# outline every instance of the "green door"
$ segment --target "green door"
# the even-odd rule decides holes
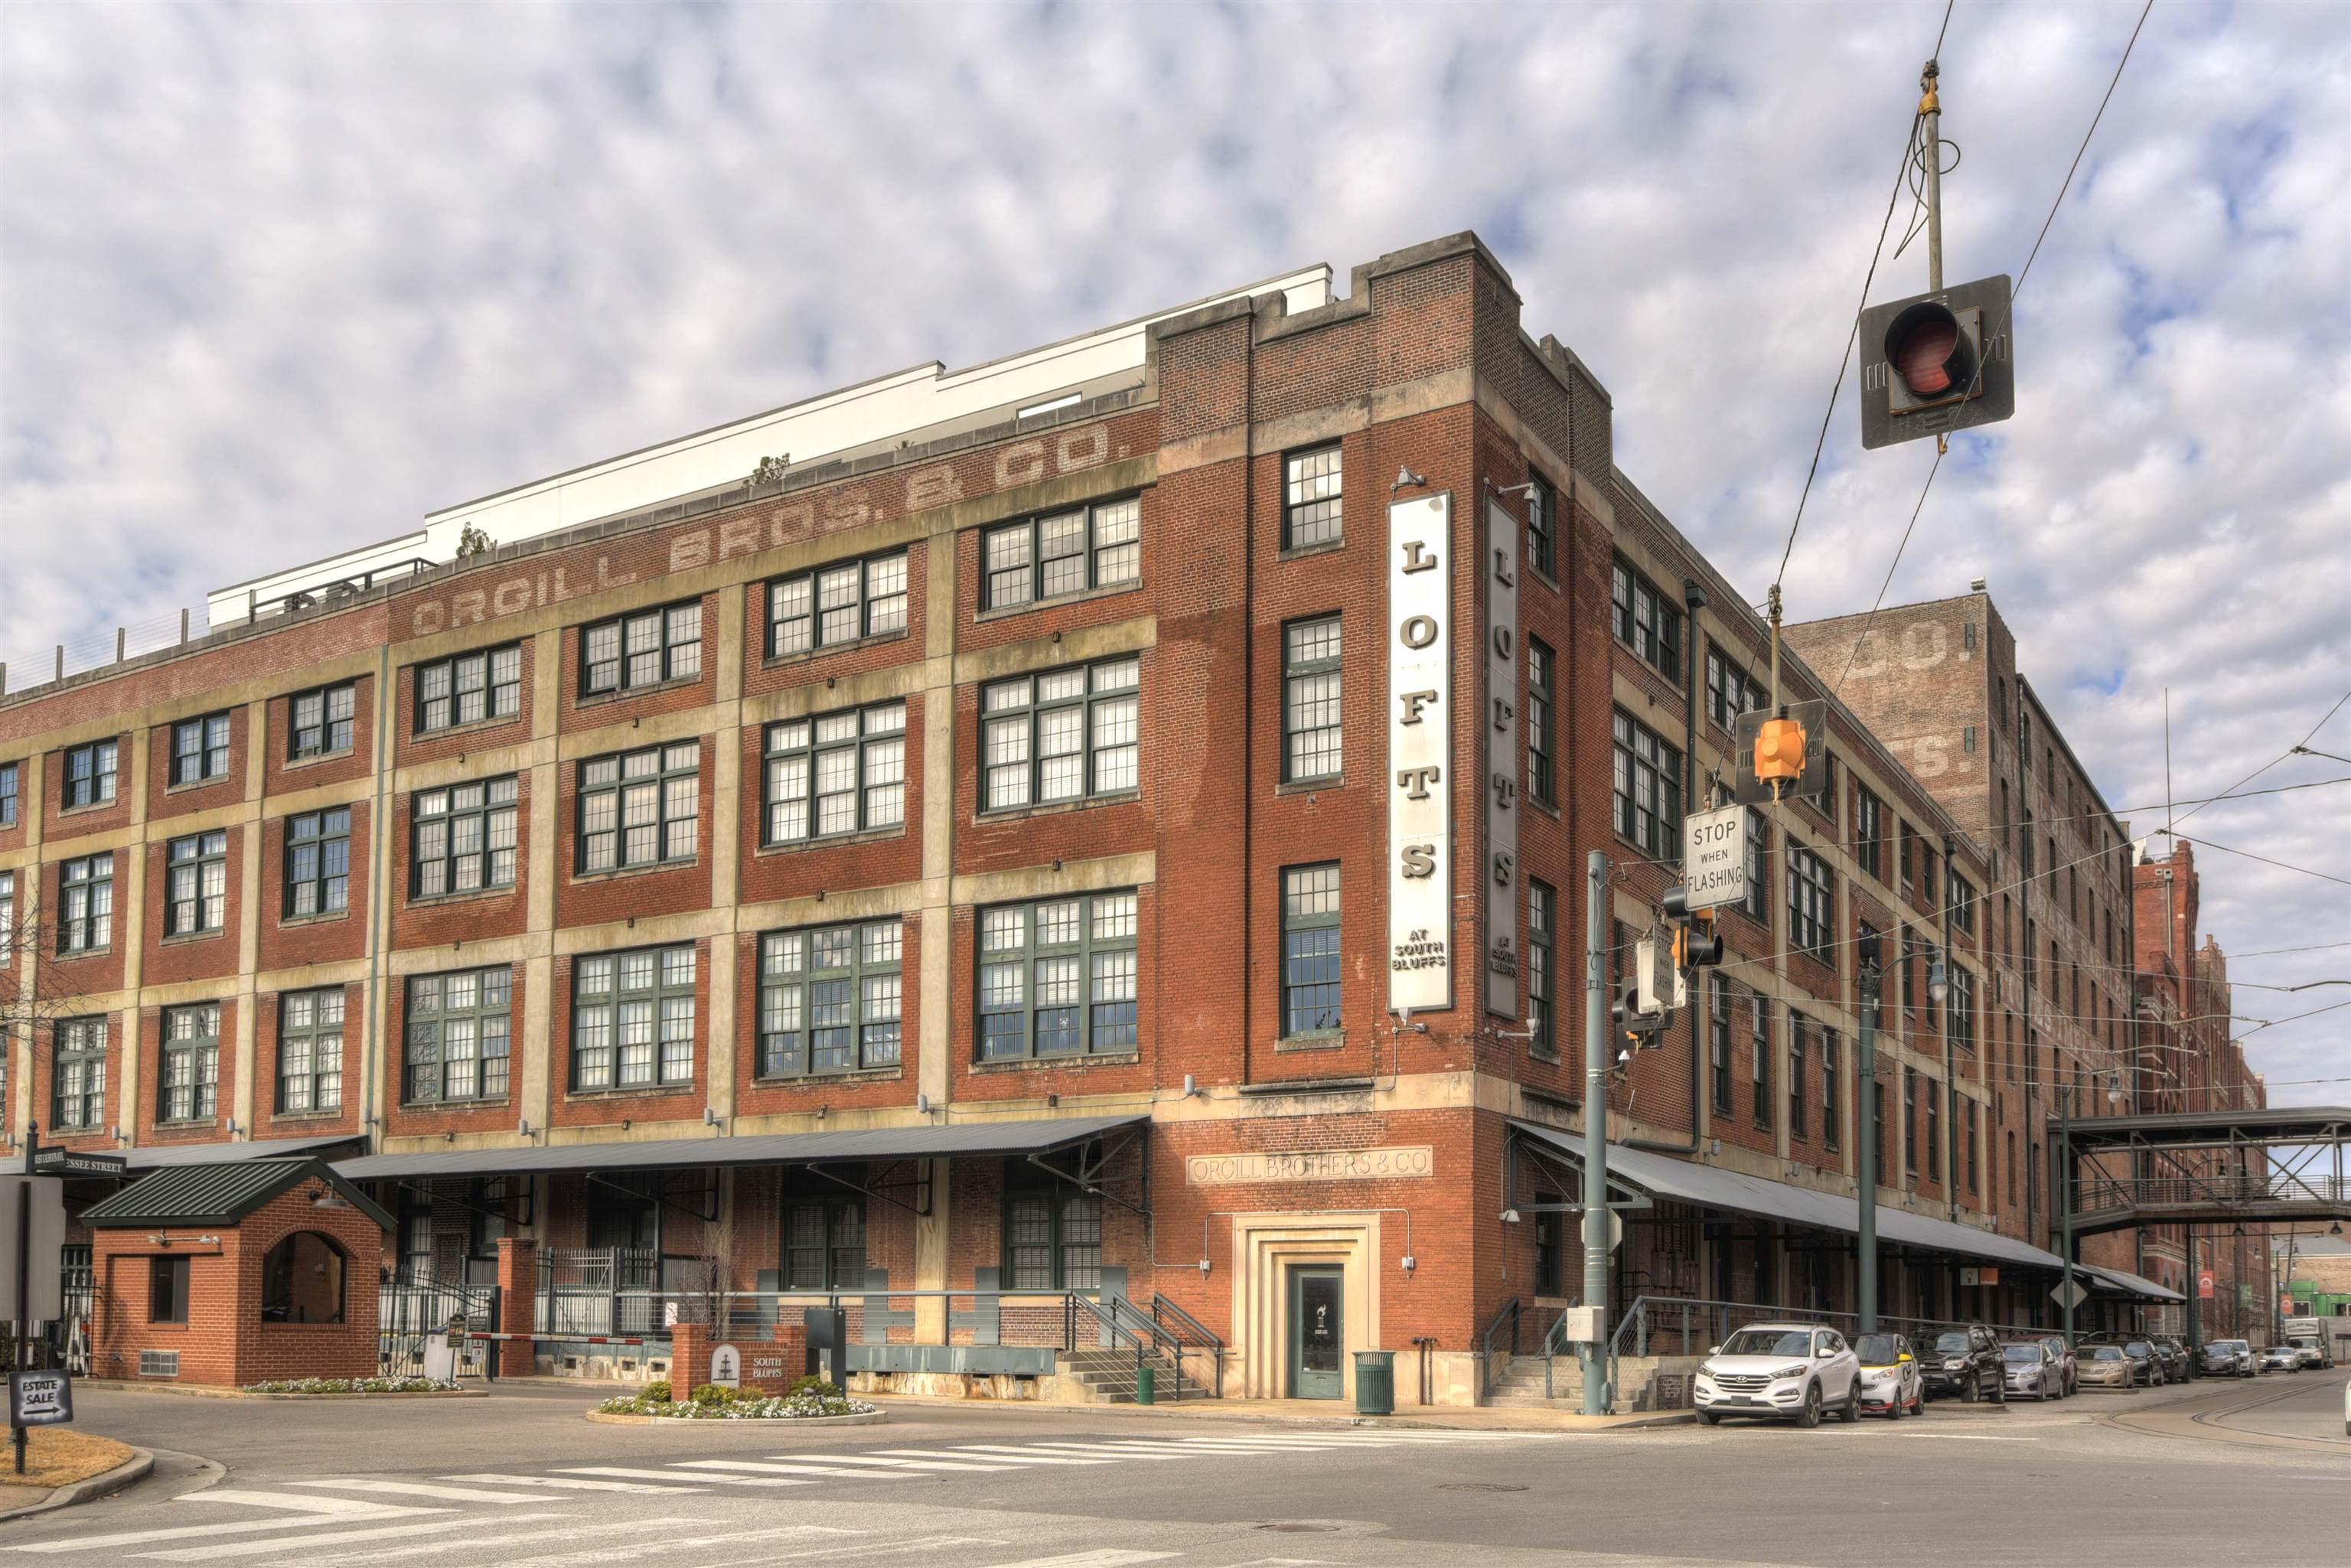
[[[1296,1398],[1337,1399],[1343,1397],[1343,1270],[1336,1267],[1302,1267],[1290,1270],[1290,1396]]]

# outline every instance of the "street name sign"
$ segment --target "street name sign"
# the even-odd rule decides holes
[[[127,1157],[120,1155],[78,1152],[60,1147],[43,1147],[35,1154],[33,1174],[43,1176],[120,1176],[127,1171]]]
[[[1688,909],[1698,910],[1743,903],[1747,897],[1747,808],[1736,805],[1685,817],[1683,827],[1683,880]]]

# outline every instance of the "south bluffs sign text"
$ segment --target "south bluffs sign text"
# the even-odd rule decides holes
[[[1192,1186],[1369,1179],[1422,1178],[1433,1175],[1433,1157],[1430,1146],[1397,1146],[1364,1149],[1257,1153],[1192,1156],[1186,1162],[1186,1180]]]

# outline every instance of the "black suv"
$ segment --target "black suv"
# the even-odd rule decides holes
[[[2163,1365],[2167,1382],[2184,1383],[2189,1381],[2195,1374],[2195,1359],[2179,1338],[2167,1335],[2152,1336],[2152,1347]]]
[[[1968,1404],[1987,1398],[2004,1405],[2006,1400],[2003,1351],[1992,1329],[1979,1323],[1948,1329],[1937,1333],[1920,1355],[1926,1396],[1930,1398],[1956,1397]]]

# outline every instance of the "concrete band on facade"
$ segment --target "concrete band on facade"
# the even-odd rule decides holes
[[[0,698],[0,766],[18,768],[20,816],[0,832],[17,920],[50,929],[92,856],[112,871],[113,930],[84,952],[45,939],[13,983],[69,991],[74,1019],[103,1022],[103,1115],[62,1128],[57,1040],[11,1048],[10,1115],[72,1148],[237,1152],[252,1142],[334,1139],[395,1221],[385,1291],[503,1287],[509,1324],[589,1252],[648,1297],[651,1332],[695,1279],[743,1291],[751,1331],[838,1299],[868,1386],[1034,1395],[1085,1382],[1071,1289],[1190,1324],[1189,1373],[1217,1340],[1228,1394],[1298,1393],[1310,1314],[1332,1335],[1313,1391],[1347,1396],[1357,1350],[1417,1351],[1431,1400],[1476,1402],[1495,1354],[1534,1351],[1580,1280],[1573,1168],[1521,1155],[1512,1124],[1581,1126],[1583,856],[1606,850],[1614,976],[1675,879],[1676,833],[1618,831],[1616,729],[1639,734],[1687,808],[1732,770],[1719,686],[1765,678],[1768,632],[1729,585],[1614,465],[1611,398],[1571,350],[1525,332],[1510,277],[1475,235],[1458,235],[1359,267],[1343,298],[1296,284],[1150,322],[1137,378],[1041,414],[905,430],[768,486],[626,496],[597,470],[611,515],[248,623],[110,673]],[[1731,958],[1611,1087],[1610,1135],[1650,1155],[1856,1203],[1855,956],[1866,927],[1888,972],[1876,1051],[1886,1119],[1881,1207],[2039,1249],[2050,1241],[2042,1179],[2050,1049],[2086,1056],[2100,1031],[2025,1029],[2022,944],[2014,856],[1982,775],[1896,721],[1917,699],[1834,698],[1836,649],[1792,631],[1785,695],[1829,700],[1830,789],[1765,811],[1767,891],[1722,920]],[[1627,1217],[1614,1307],[1645,1294],[1846,1311],[1855,1291],[1850,1235],[1661,1195]],[[1081,956],[1131,970],[1133,1029],[1104,1050],[991,1058],[980,1049],[988,910],[1130,907],[1134,932],[1088,936]],[[898,1051],[849,1071],[761,1072],[763,937],[851,925],[895,933]],[[1004,810],[984,797],[988,692],[1130,660],[1137,672],[1132,785]],[[765,842],[769,727],[902,703],[903,804],[893,823],[806,842]],[[990,528],[1131,499],[1140,512],[1137,577],[1012,605],[987,601]],[[676,853],[640,869],[588,868],[590,770],[602,758],[653,752],[694,806]],[[1938,1245],[1889,1243],[1886,1310],[1918,1316],[2045,1321],[2047,1278]],[[608,961],[670,950],[656,1012],[687,1022],[667,1082],[582,1082]],[[904,605],[887,625],[807,652],[770,653],[770,599],[797,576],[904,553]],[[512,778],[512,884],[425,894],[415,862],[429,796]],[[421,1099],[416,1045],[455,976],[464,996],[502,995],[504,1089]],[[1337,769],[1297,778],[1286,763],[1290,629],[1337,618]],[[670,610],[699,612],[690,674],[589,694],[587,628]],[[1312,1028],[1288,1028],[1287,950],[1286,873],[1335,867],[1337,937]],[[420,732],[431,667],[512,649],[512,711]],[[1963,648],[1918,673],[2023,712],[2012,646],[1980,598]],[[291,915],[297,824],[349,812],[347,906]],[[166,934],[174,841],[226,835],[220,929]],[[1397,778],[1388,674],[1397,648],[1435,655],[1426,766]],[[162,1065],[189,1009],[219,1009],[211,1109],[189,1114]],[[1298,543],[1287,532],[1294,459],[1335,450],[1337,532]],[[726,1142],[868,1132],[904,1137],[884,1155],[728,1160]],[[225,712],[233,738],[225,778],[173,783],[174,725]],[[288,745],[298,697],[350,687],[350,745],[296,758]],[[1043,1153],[968,1141],[977,1125],[1144,1118]],[[1814,953],[1791,938],[1788,845],[1813,854],[1829,886]],[[68,810],[63,791],[72,748],[108,742],[118,748],[118,798]],[[2127,840],[2109,821],[2088,904],[2129,919]],[[1927,948],[1967,975],[1977,1010],[1957,1020],[1923,998]],[[653,1372],[659,1354],[574,1354],[538,1322],[550,1370]],[[287,1063],[332,1050],[338,1102],[289,1103]],[[1395,1012],[1404,950],[1444,965],[1440,1003]],[[1406,798],[1448,825],[1425,859],[1390,824]],[[337,998],[344,1026],[327,1046],[288,997]],[[1400,503],[1442,497],[1434,532],[1393,537]],[[1427,883],[1440,915],[1399,935],[1390,914]],[[1438,613],[1391,624],[1391,604],[1435,581]],[[2131,1012],[2128,948],[2094,988]],[[1976,919],[1953,925],[1950,875],[1976,890]],[[636,1145],[676,1146],[675,1162],[628,1169]],[[1855,841],[1863,795],[1879,803],[1880,840]]]

